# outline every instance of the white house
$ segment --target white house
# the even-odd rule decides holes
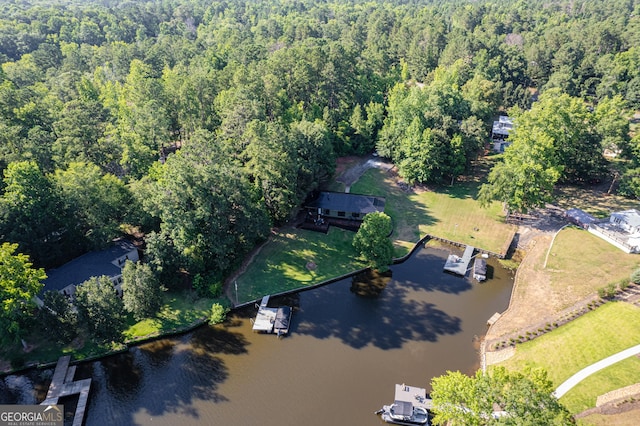
[[[493,150],[499,152],[503,152],[506,147],[510,145],[510,142],[507,141],[509,135],[513,129],[513,121],[510,117],[506,116],[499,116],[498,120],[493,122],[493,124],[491,136],[493,144]]]
[[[52,290],[57,290],[68,296],[74,296],[76,287],[89,279],[93,277],[107,276],[113,283],[117,294],[122,295],[121,285],[122,283],[122,269],[127,260],[134,262],[139,261],[139,256],[137,248],[130,242],[123,240],[118,240],[105,250],[89,252],[57,268],[46,271],[48,277],[44,282],[44,286],[43,291]]]
[[[640,253],[640,212],[634,209],[612,213],[609,219],[601,222],[595,222],[589,225],[588,231],[602,238],[624,251],[628,253]]]

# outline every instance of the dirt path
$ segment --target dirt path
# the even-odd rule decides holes
[[[350,192],[350,188],[369,168],[378,168],[388,170],[394,167],[392,163],[375,156],[371,155],[370,156],[364,157],[354,164],[341,171],[337,171],[341,174],[336,177],[336,181],[345,184],[345,192]]]

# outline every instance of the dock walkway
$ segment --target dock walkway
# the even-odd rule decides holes
[[[467,245],[464,252],[463,256],[461,257],[453,254],[449,255],[444,267],[444,270],[461,276],[465,276],[468,270],[469,263],[473,257],[473,255],[475,248],[472,246]]]
[[[75,381],[73,380],[76,370],[76,366],[69,366],[71,358],[70,356],[63,356],[58,360],[46,398],[40,405],[58,405],[59,398],[79,394],[79,398],[77,403],[73,421],[73,426],[82,426],[90,389],[91,382],[91,378]]]

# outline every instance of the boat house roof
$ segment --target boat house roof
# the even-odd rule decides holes
[[[117,276],[121,274],[121,267],[115,263],[117,259],[128,254],[137,248],[131,243],[125,240],[121,240],[114,243],[105,250],[89,252],[64,264],[58,268],[46,271],[48,277],[44,282],[44,286],[43,290],[57,290],[59,291],[72,284],[77,285],[81,284],[92,277],[98,277],[104,275],[111,277]]]
[[[340,211],[365,214],[373,212],[383,212],[385,205],[385,198],[381,197],[335,192],[320,192],[317,198],[306,205],[307,208],[315,208],[326,209],[336,211]]]

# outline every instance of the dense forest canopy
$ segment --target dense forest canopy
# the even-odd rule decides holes
[[[0,237],[15,244],[39,266],[54,266],[76,254],[106,244],[121,231],[121,224],[139,226],[150,235],[149,257],[163,273],[183,266],[195,271],[214,270],[222,274],[274,225],[287,219],[308,194],[333,172],[335,156],[367,153],[377,149],[395,162],[408,182],[451,182],[466,172],[487,139],[491,122],[500,111],[530,109],[534,92],[557,91],[580,119],[589,120],[588,140],[566,152],[564,141],[549,140],[553,169],[546,182],[574,178],[592,152],[575,150],[609,147],[622,150],[635,168],[640,167],[640,142],[630,138],[624,111],[640,108],[640,4],[637,0],[429,1],[255,1],[151,0],[127,1],[3,1],[0,7],[0,169],[3,173],[0,201]],[[622,187],[631,196],[640,196],[637,170]]]

